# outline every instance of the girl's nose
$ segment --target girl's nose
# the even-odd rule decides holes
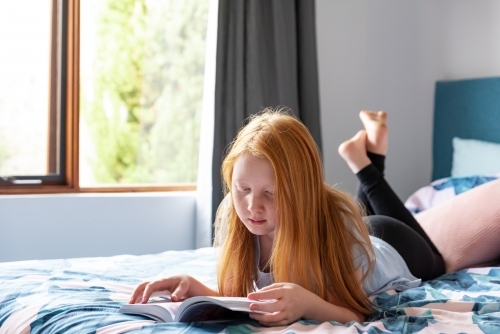
[[[253,213],[255,213],[262,212],[263,210],[262,200],[260,196],[255,195],[251,195],[248,204],[248,210]]]

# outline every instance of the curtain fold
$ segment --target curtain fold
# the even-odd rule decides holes
[[[219,204],[223,197],[220,168],[225,150],[243,125],[246,118],[266,107],[286,106],[291,108],[296,116],[307,126],[318,146],[321,150],[321,138],[315,24],[315,0],[219,0],[215,82],[215,96],[212,174],[212,223]]]

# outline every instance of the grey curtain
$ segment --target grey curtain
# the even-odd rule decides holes
[[[220,169],[225,149],[243,125],[246,118],[266,107],[286,106],[291,108],[296,115],[308,128],[321,150],[321,139],[315,25],[315,0],[219,0],[216,66],[213,163],[212,168],[212,214],[214,218],[218,206],[223,198]]]

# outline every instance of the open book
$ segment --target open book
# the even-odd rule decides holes
[[[260,301],[250,300],[244,297],[223,297],[197,296],[186,299],[181,302],[173,302],[169,300],[153,301],[146,304],[125,304],[120,307],[119,312],[129,314],[143,315],[159,322],[189,322],[198,321],[225,320],[246,317],[249,312],[254,312],[249,309],[250,303],[271,303],[275,300]]]

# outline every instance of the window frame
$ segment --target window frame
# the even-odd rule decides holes
[[[80,0],[53,0],[52,16],[51,61],[51,72],[49,106],[50,111],[49,130],[49,158],[47,163],[48,171],[52,170],[58,165],[59,169],[58,174],[54,175],[28,177],[16,176],[16,180],[27,180],[42,179],[42,184],[8,184],[4,181],[0,183],[0,194],[42,194],[75,193],[149,192],[196,191],[196,183],[168,184],[155,185],[151,184],[123,185],[105,185],[94,187],[79,187],[79,88]],[[57,131],[53,131],[58,122],[60,122],[59,154],[52,155],[57,149]],[[57,155],[62,161],[57,163]]]

